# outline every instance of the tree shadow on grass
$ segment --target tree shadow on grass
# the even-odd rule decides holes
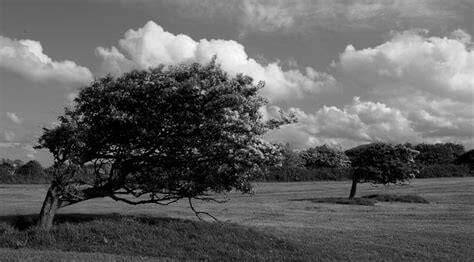
[[[373,195],[368,195],[358,198],[348,199],[350,198],[338,197],[315,198],[295,199],[292,201],[310,201],[314,203],[339,204],[349,205],[353,205],[374,206],[376,202],[391,202],[414,203],[419,203],[428,204],[429,202],[424,198],[420,196],[416,195],[409,195],[411,194],[406,195],[388,194],[371,194]]]
[[[375,200],[363,198],[355,198],[351,199],[342,197],[328,197],[324,198],[316,198],[296,199],[292,201],[310,201],[314,203],[339,204],[350,205],[352,205],[374,206],[373,205],[377,202]]]
[[[412,203],[418,203],[429,204],[429,201],[422,197],[421,196],[408,194],[409,195],[388,194],[374,194],[370,195],[366,195],[361,198],[368,199],[384,202],[393,202]]]

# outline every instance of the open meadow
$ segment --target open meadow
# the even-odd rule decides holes
[[[237,225],[251,228],[258,232],[287,241],[298,248],[299,255],[291,255],[290,260],[347,260],[359,261],[380,260],[395,261],[408,260],[471,261],[474,256],[474,178],[457,178],[419,179],[408,185],[396,186],[375,186],[368,184],[360,184],[358,196],[376,193],[403,194],[416,194],[428,200],[430,204],[412,203],[378,202],[373,206],[351,205],[320,203],[301,199],[336,197],[346,197],[350,187],[350,181],[332,182],[257,183],[255,195],[228,194],[228,203],[196,202],[195,207],[201,211],[208,211],[222,221],[230,222],[232,226]],[[108,215],[116,213],[123,215],[135,215],[164,218],[197,219],[184,201],[168,206],[144,205],[132,206],[106,199],[96,199],[61,209],[60,214],[78,214]],[[47,185],[0,185],[1,214],[3,221],[14,215],[38,214],[47,188]],[[32,254],[45,254],[29,249],[1,249],[0,253],[8,254],[10,258],[27,257]],[[68,258],[91,260],[91,254],[63,253],[56,249],[55,254]],[[105,249],[103,253],[93,257],[102,257],[106,259],[128,260],[126,256],[135,253],[120,252],[122,256],[112,257],[104,253],[112,252]],[[218,259],[212,255],[207,256],[205,250],[199,254],[203,258]],[[69,251],[79,251],[68,248],[58,248]],[[162,254],[169,257],[173,254]]]

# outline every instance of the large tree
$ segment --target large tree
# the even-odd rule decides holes
[[[38,148],[48,149],[54,156],[53,174],[54,178],[45,198],[41,211],[39,225],[45,229],[50,228],[57,209],[93,198],[106,197],[133,205],[150,203],[165,205],[184,199],[188,200],[191,208],[199,217],[200,212],[196,211],[191,203],[193,199],[212,200],[211,193],[235,189],[244,192],[251,191],[250,181],[255,175],[276,164],[282,159],[277,147],[263,140],[261,136],[268,131],[295,120],[292,116],[282,114],[281,119],[264,121],[258,109],[267,103],[258,93],[264,83],[254,85],[250,77],[242,75],[230,77],[214,61],[206,65],[195,64],[166,67],[162,66],[150,70],[130,72],[118,78],[108,76],[95,81],[90,85],[80,90],[72,108],[67,109],[64,115],[58,118],[60,123],[57,127],[46,129],[40,139]],[[92,182],[83,178],[93,176]]]
[[[403,182],[412,179],[418,171],[415,164],[414,158],[418,155],[418,151],[412,149],[404,145],[395,145],[384,143],[371,143],[373,144],[362,145],[346,151],[347,156],[350,158],[352,166],[354,169],[353,174],[352,185],[349,197],[351,199],[355,196],[358,183],[370,182],[376,184],[385,184]]]

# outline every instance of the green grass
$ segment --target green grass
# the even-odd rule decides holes
[[[375,186],[368,184],[359,185],[357,194],[361,196],[377,194],[400,195],[417,195],[426,199],[430,204],[379,201],[373,206],[332,204],[307,201],[293,201],[299,199],[328,198],[346,198],[350,190],[351,181],[331,182],[260,183],[255,184],[256,195],[228,194],[228,203],[195,202],[196,209],[210,212],[221,220],[231,222],[230,227],[240,227],[236,230],[250,230],[262,238],[272,237],[296,249],[292,254],[297,253],[296,257],[287,256],[287,260],[326,261],[472,261],[474,246],[474,177],[456,178],[418,179],[408,185],[398,186]],[[71,227],[79,225],[91,227],[101,223],[122,224],[121,219],[129,220],[128,216],[142,216],[153,217],[162,223],[183,223],[185,228],[192,229],[191,224],[214,230],[214,223],[198,222],[185,201],[168,206],[156,206],[152,205],[132,206],[106,199],[98,199],[63,208],[60,212],[63,216],[57,222],[60,227]],[[14,220],[19,215],[38,214],[47,189],[46,185],[9,185],[0,187],[0,219],[8,223],[26,227],[33,222],[32,216]],[[69,261],[79,257],[76,261],[89,261],[88,254],[97,254],[97,261],[112,261],[105,252],[85,253],[74,251],[49,250],[41,245],[40,250],[28,249],[0,249],[0,258],[5,251],[12,257],[56,257],[63,261]],[[137,252],[140,256],[131,258],[126,255],[117,255],[117,261],[140,261],[146,257],[157,258]],[[203,256],[214,256],[216,247],[214,245],[200,251]],[[285,249],[285,244],[281,245],[271,245],[275,249]],[[100,221],[83,218],[92,214]],[[173,240],[184,248],[186,244],[195,242],[178,242]],[[115,217],[107,218],[110,213],[121,213]],[[216,230],[223,235],[227,230]],[[10,259],[17,262],[22,259]],[[133,231],[126,234],[133,236]],[[139,221],[132,223],[144,224]]]
[[[247,260],[254,259],[261,260],[288,259],[296,259],[301,258],[301,251],[296,245],[272,235],[243,226],[226,223],[212,223],[178,219],[164,218],[117,216],[119,215],[105,216],[64,215],[58,217],[57,223],[52,230],[48,231],[37,230],[34,226],[24,230],[20,230],[3,224],[6,229],[0,236],[0,247],[9,248],[45,249],[82,252],[94,252],[124,255],[159,257],[169,257],[181,259],[200,259],[216,261],[226,259],[234,260],[239,259]]]
[[[420,203],[427,204],[430,202],[429,201],[422,197],[417,195],[408,195],[388,194],[370,194],[372,195],[363,196],[362,199],[367,199],[386,202],[393,202],[414,203]]]

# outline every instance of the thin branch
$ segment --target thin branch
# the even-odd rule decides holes
[[[177,197],[171,198],[172,197],[168,197],[160,199],[154,200],[156,199],[147,200],[135,201],[120,197],[117,196],[113,194],[111,195],[109,195],[109,197],[116,201],[119,201],[124,202],[132,205],[149,204],[168,205],[172,203],[176,202],[182,198]],[[159,201],[169,201],[167,202],[161,202]]]
[[[189,203],[190,207],[195,214],[198,219],[202,221],[203,220],[200,216],[200,214],[206,215],[210,217],[217,222],[221,223],[221,221],[219,220],[214,216],[207,212],[199,211],[197,211],[194,207],[192,203],[192,198],[188,198]]]

